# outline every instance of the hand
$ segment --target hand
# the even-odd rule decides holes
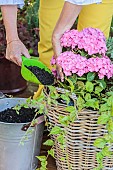
[[[14,40],[8,43],[10,44],[7,44],[6,53],[6,58],[11,61],[18,65],[19,66],[21,66],[22,62],[22,57],[21,56],[23,55],[28,58],[30,58],[29,52],[28,51],[25,46],[21,41],[22,40]]]
[[[53,32],[52,41],[53,48],[54,54],[54,58],[57,59],[57,58],[60,54],[62,52],[62,48],[60,44],[60,36],[57,35],[57,37]],[[56,63],[56,67],[58,78],[60,78],[63,83],[64,80],[64,75],[62,69],[62,67]]]

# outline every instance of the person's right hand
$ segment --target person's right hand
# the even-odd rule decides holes
[[[7,44],[6,53],[6,58],[11,61],[18,65],[19,66],[21,66],[22,62],[22,57],[21,56],[23,55],[28,58],[30,58],[29,52],[28,51],[24,44],[20,41],[22,40],[15,40],[8,43],[10,44]]]
[[[54,54],[54,58],[57,59],[57,58],[60,54],[62,52],[62,48],[60,44],[60,40],[61,36],[59,35],[55,35],[54,31],[52,37],[52,42]],[[62,69],[62,67],[58,64],[56,62],[56,67],[58,80],[60,78],[63,83],[64,80],[64,75]]]

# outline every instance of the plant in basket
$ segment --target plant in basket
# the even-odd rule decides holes
[[[44,97],[45,94],[45,110],[46,116],[49,120],[47,124],[50,131],[52,138],[46,141],[45,145],[49,145],[53,148],[47,153],[53,156],[55,150],[55,155],[57,167],[62,170],[69,169],[67,170],[84,169],[92,169],[99,170],[113,168],[113,87],[112,83],[113,71],[113,64],[111,59],[107,55],[108,52],[106,44],[106,40],[103,34],[99,29],[90,28],[86,28],[79,32],[76,30],[69,30],[65,32],[61,38],[61,44],[63,51],[55,61],[54,56],[51,61],[52,65],[56,65],[56,62],[61,66],[65,77],[63,82],[57,80],[55,85],[47,87],[42,95]],[[42,162],[42,167],[46,167],[47,161],[47,157],[38,157]],[[54,76],[58,78],[57,75],[57,71],[53,69]]]

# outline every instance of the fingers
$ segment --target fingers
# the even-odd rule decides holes
[[[21,53],[16,53],[15,51],[11,51],[7,49],[6,50],[6,59],[7,59],[13,62],[19,66],[21,66],[22,62],[21,55]]]
[[[60,54],[62,52],[62,48],[60,44],[60,40],[61,36],[59,35],[55,35],[53,32],[52,38],[52,42],[54,54],[54,58],[57,59],[57,58]],[[63,71],[60,65],[56,64],[57,76],[58,79],[61,79],[62,83],[64,80],[64,76]]]
[[[23,47],[22,54],[27,58],[31,58],[31,57],[27,49],[23,43]]]
[[[23,55],[27,58],[31,58],[31,57],[27,49],[26,48],[23,52]]]
[[[56,65],[57,73],[57,77],[59,80],[60,78],[63,83],[64,80],[64,76],[63,72],[62,67],[57,64]]]

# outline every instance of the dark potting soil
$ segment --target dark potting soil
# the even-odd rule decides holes
[[[30,67],[26,66],[25,67],[31,71],[43,85],[52,85],[54,82],[54,75],[50,73],[47,71],[44,70],[46,69],[42,69],[36,66],[28,66]]]
[[[0,113],[0,122],[11,123],[25,123],[30,122],[32,121],[34,117],[36,112],[35,109],[36,108],[26,108],[22,107],[19,111],[18,115],[16,111],[17,110],[12,109],[14,108],[9,108],[1,112]],[[37,115],[37,117],[39,116],[41,115]]]

